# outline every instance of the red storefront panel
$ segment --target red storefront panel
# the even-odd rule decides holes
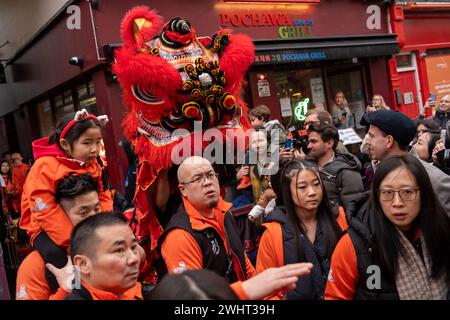
[[[405,11],[405,16],[404,25],[406,41],[403,51],[449,47],[450,45],[450,12],[412,12]]]

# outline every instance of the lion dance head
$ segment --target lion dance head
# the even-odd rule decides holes
[[[198,37],[194,28],[190,22],[180,17],[173,18],[165,24],[156,11],[144,6],[132,8],[125,16],[121,25],[122,47],[115,51],[116,62],[113,67],[123,91],[123,96],[128,112],[123,121],[125,135],[130,140],[139,159],[136,190],[134,201],[137,221],[136,236],[140,239],[148,239],[148,250],[152,253],[162,232],[161,227],[154,211],[154,200],[148,194],[147,190],[157,181],[159,172],[173,166],[171,155],[175,147],[184,141],[206,129],[215,128],[224,133],[228,130],[247,130],[250,126],[247,117],[247,107],[240,98],[243,80],[246,72],[254,60],[254,48],[252,40],[248,36],[239,34],[234,35],[228,30],[220,30],[211,37]],[[202,149],[207,145],[203,142]]]

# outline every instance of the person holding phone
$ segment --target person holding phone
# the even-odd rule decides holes
[[[374,94],[371,102],[366,108],[366,112],[371,112],[379,110],[390,110],[390,107],[386,105],[386,104],[383,97],[379,94]]]
[[[337,91],[334,98],[334,102],[332,108],[332,112],[333,124],[339,129],[345,129],[354,126],[354,122],[353,115],[349,107],[348,101],[346,99],[343,91]]]
[[[441,128],[445,128],[446,124],[450,119],[450,93],[440,98],[439,103],[433,114],[432,118]],[[425,114],[428,109],[434,107],[436,103],[436,99],[435,95],[431,94],[430,97],[424,105],[423,112],[419,115],[418,119],[420,120],[425,118]]]

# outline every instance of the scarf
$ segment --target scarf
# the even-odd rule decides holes
[[[420,238],[423,255],[424,259],[422,259],[411,243],[401,231],[397,229],[403,254],[399,254],[398,261],[398,270],[395,277],[395,280],[398,293],[401,300],[445,300],[447,296],[448,285],[445,280],[445,274],[438,279],[431,278],[431,262],[429,258],[428,250],[422,234]]]

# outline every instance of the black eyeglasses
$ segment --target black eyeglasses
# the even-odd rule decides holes
[[[196,184],[200,183],[205,179],[210,181],[218,179],[218,174],[214,172],[208,172],[208,173],[195,176],[191,181],[185,182],[180,183],[185,185],[189,184]]]
[[[411,188],[409,189],[402,189],[398,190],[386,189],[379,189],[377,190],[380,200],[385,201],[392,201],[395,193],[399,193],[400,198],[405,201],[411,201],[416,199],[417,195],[417,194],[420,189],[416,188]]]

